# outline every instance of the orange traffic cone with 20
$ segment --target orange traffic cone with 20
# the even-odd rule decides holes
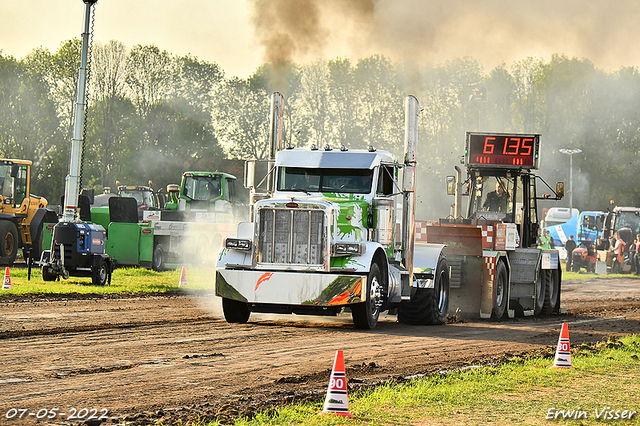
[[[562,326],[556,352],[553,366],[550,368],[571,368],[571,364],[570,341],[569,339],[568,324],[563,322]]]
[[[354,417],[349,411],[348,406],[347,383],[345,368],[343,350],[337,350],[335,357],[323,410],[320,414],[335,414],[344,417],[354,418]]]
[[[11,279],[10,276],[9,267],[6,267],[5,271],[3,284],[2,288],[5,290],[9,290],[12,289]]]
[[[187,286],[186,269],[183,265],[179,281],[179,287],[185,287]]]

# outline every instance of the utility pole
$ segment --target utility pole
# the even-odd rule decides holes
[[[582,153],[582,149],[559,149],[559,152],[570,156],[569,180],[569,190],[570,198],[569,196],[570,208],[570,214],[573,214],[573,194],[572,183],[573,179],[572,174],[572,158],[574,154]]]

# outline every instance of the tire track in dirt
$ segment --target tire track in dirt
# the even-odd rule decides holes
[[[0,300],[0,381],[6,407],[37,409],[56,406],[71,407],[107,408],[114,420],[140,424],[159,419],[174,420],[193,417],[229,419],[271,406],[293,401],[323,399],[335,350],[344,350],[348,381],[353,387],[370,386],[390,380],[402,381],[406,377],[467,366],[500,362],[505,357],[537,351],[552,357],[561,322],[569,322],[572,345],[599,341],[608,337],[640,332],[640,303],[638,282],[616,281],[610,288],[619,298],[609,298],[606,283],[598,282],[591,284],[563,283],[569,314],[537,318],[512,319],[500,322],[470,321],[431,327],[413,327],[397,323],[394,317],[384,316],[375,330],[365,331],[354,329],[349,314],[333,318],[315,318],[292,316],[252,315],[249,324],[228,324],[221,318],[217,299],[203,295],[161,297],[57,299],[17,302]]]

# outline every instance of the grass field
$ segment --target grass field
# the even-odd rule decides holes
[[[599,275],[583,272],[571,272],[565,271],[564,266],[565,266],[563,263],[562,278],[564,280],[570,280],[593,279],[598,278],[602,279],[613,278],[638,279],[640,279],[640,276],[633,274],[615,274]]]
[[[635,335],[590,346],[582,345],[572,349],[572,369],[551,369],[555,354],[548,351],[535,354],[528,358],[515,357],[505,364],[463,370],[416,379],[404,384],[390,383],[372,390],[352,391],[349,395],[349,411],[356,417],[347,419],[332,415],[318,416],[323,407],[322,403],[293,405],[263,413],[250,420],[241,418],[233,424],[241,426],[305,424],[303,425],[488,425],[522,425],[545,424],[592,425],[603,424],[640,425],[640,336]],[[218,423],[201,423],[213,425]]]
[[[57,294],[80,293],[105,294],[126,293],[183,291],[179,286],[181,269],[161,272],[157,272],[141,268],[118,268],[113,272],[111,284],[103,287],[92,285],[90,277],[71,277],[67,280],[44,282],[39,269],[32,269],[31,279],[28,279],[27,269],[11,268],[10,273],[12,289],[8,290],[0,290],[0,294]],[[187,286],[184,290],[213,290],[215,279],[215,270],[211,268],[186,268]]]

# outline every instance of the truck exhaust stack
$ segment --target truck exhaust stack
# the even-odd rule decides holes
[[[415,230],[415,174],[417,150],[419,104],[416,98],[410,95],[406,97],[405,106],[405,148],[403,182],[403,213],[402,232],[403,254],[403,262],[405,267],[409,272],[409,283],[411,283],[413,278],[413,270]]]
[[[276,153],[283,149],[283,120],[284,98],[282,94],[278,92],[274,92],[271,97],[270,118],[269,143],[269,171],[275,164]],[[269,175],[268,191],[272,193],[275,191],[275,177],[271,172]]]

